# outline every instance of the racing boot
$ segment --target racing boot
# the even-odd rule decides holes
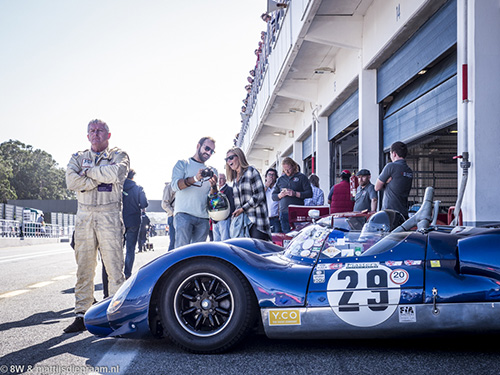
[[[65,333],[72,333],[81,332],[86,330],[86,328],[84,324],[84,318],[79,316],[78,317],[77,316],[72,324],[71,324],[66,328],[64,330]]]

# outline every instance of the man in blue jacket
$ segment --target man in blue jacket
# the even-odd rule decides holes
[[[125,278],[127,279],[131,276],[133,265],[135,258],[135,248],[137,243],[139,231],[141,224],[141,213],[148,205],[148,201],[142,187],[132,180],[136,174],[134,170],[130,170],[123,186],[123,219],[126,230],[125,231],[126,254],[125,261],[125,271],[124,269]]]

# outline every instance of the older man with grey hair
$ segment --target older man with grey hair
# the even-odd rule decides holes
[[[99,250],[109,278],[109,292],[112,296],[124,281],[124,271],[123,241],[124,227],[122,217],[122,199],[123,185],[129,170],[129,159],[128,154],[117,148],[109,148],[109,139],[111,135],[108,125],[100,120],[94,120],[89,123],[87,137],[91,145],[90,149],[73,154],[67,167],[66,174],[66,181],[68,189],[76,192],[78,203],[74,235],[74,247],[77,266],[77,279],[75,287],[75,310],[76,318],[74,322],[63,331],[67,333],[80,332],[86,329],[83,320],[84,315],[94,302],[94,279],[97,262],[97,254]]]

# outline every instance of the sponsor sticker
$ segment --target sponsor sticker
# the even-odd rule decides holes
[[[405,265],[410,266],[418,266],[422,264],[422,261],[420,260],[405,260],[404,263]]]
[[[412,323],[416,322],[416,309],[414,305],[400,305],[398,309],[399,311],[399,322],[402,323]]]
[[[288,309],[284,310],[269,310],[269,326],[288,325],[301,325],[300,316],[300,310],[296,309]]]
[[[316,283],[324,283],[325,281],[325,272],[326,271],[317,269],[314,271],[313,278],[313,282]]]
[[[385,265],[390,267],[395,266],[401,266],[403,262],[401,261],[387,261],[386,260]]]
[[[339,269],[343,267],[343,264],[341,263],[321,263],[316,266],[317,271],[318,270],[334,270]]]
[[[369,263],[347,263],[345,266],[346,269],[358,269],[375,268],[379,268],[379,263],[373,262]]]

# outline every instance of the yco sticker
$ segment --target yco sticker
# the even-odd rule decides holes
[[[368,267],[362,263],[360,268],[356,268],[356,263],[346,264],[347,265],[332,274],[327,285],[327,294],[329,303],[336,315],[345,322],[351,325],[359,327],[371,327],[382,323],[388,319],[395,311],[399,303],[401,294],[400,285],[392,280],[392,276],[393,270],[383,265],[378,264],[377,267]]]

